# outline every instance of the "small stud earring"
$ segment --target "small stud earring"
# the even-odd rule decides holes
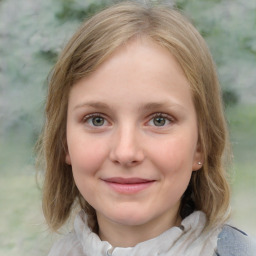
[[[198,165],[202,165],[202,162],[198,162]]]

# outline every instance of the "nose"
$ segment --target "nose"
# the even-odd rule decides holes
[[[145,157],[143,149],[143,145],[139,139],[139,135],[135,128],[134,128],[126,126],[119,129],[115,132],[114,137],[112,141],[112,145],[110,155],[110,160],[116,164],[118,164],[122,166],[131,167],[135,166],[139,164],[143,161]]]

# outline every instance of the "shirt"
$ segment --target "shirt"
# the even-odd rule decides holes
[[[256,256],[256,247],[245,233],[231,226],[227,225],[216,227],[206,232],[204,228],[206,224],[206,215],[200,211],[196,211],[184,219],[181,223],[180,227],[173,227],[158,236],[154,238],[137,244],[136,246],[124,248],[120,247],[114,247],[106,241],[101,241],[97,234],[91,231],[87,224],[87,217],[84,211],[81,211],[76,217],[74,224],[74,230],[68,234],[62,239],[54,244],[48,256],[145,256],[230,256]]]

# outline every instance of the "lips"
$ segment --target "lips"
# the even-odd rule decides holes
[[[131,194],[138,193],[148,188],[152,185],[154,184],[155,180],[152,180],[134,177],[132,178],[112,177],[111,178],[103,179],[103,180],[106,184],[107,185],[116,192],[126,194]]]
[[[114,183],[125,184],[133,184],[144,183],[152,181],[152,180],[145,179],[139,178],[124,178],[118,177],[115,177],[111,178],[105,179],[105,181]]]

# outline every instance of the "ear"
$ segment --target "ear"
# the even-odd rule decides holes
[[[67,152],[65,158],[65,160],[66,164],[71,165],[71,159],[69,153],[70,152]]]
[[[195,171],[200,170],[203,165],[203,158],[204,160],[203,154],[200,143],[198,142],[196,150],[194,157],[193,165],[192,166],[192,170]]]
[[[64,149],[65,153],[65,163],[69,165],[71,165],[71,160],[68,147],[67,142],[67,138],[65,138],[63,144]]]

